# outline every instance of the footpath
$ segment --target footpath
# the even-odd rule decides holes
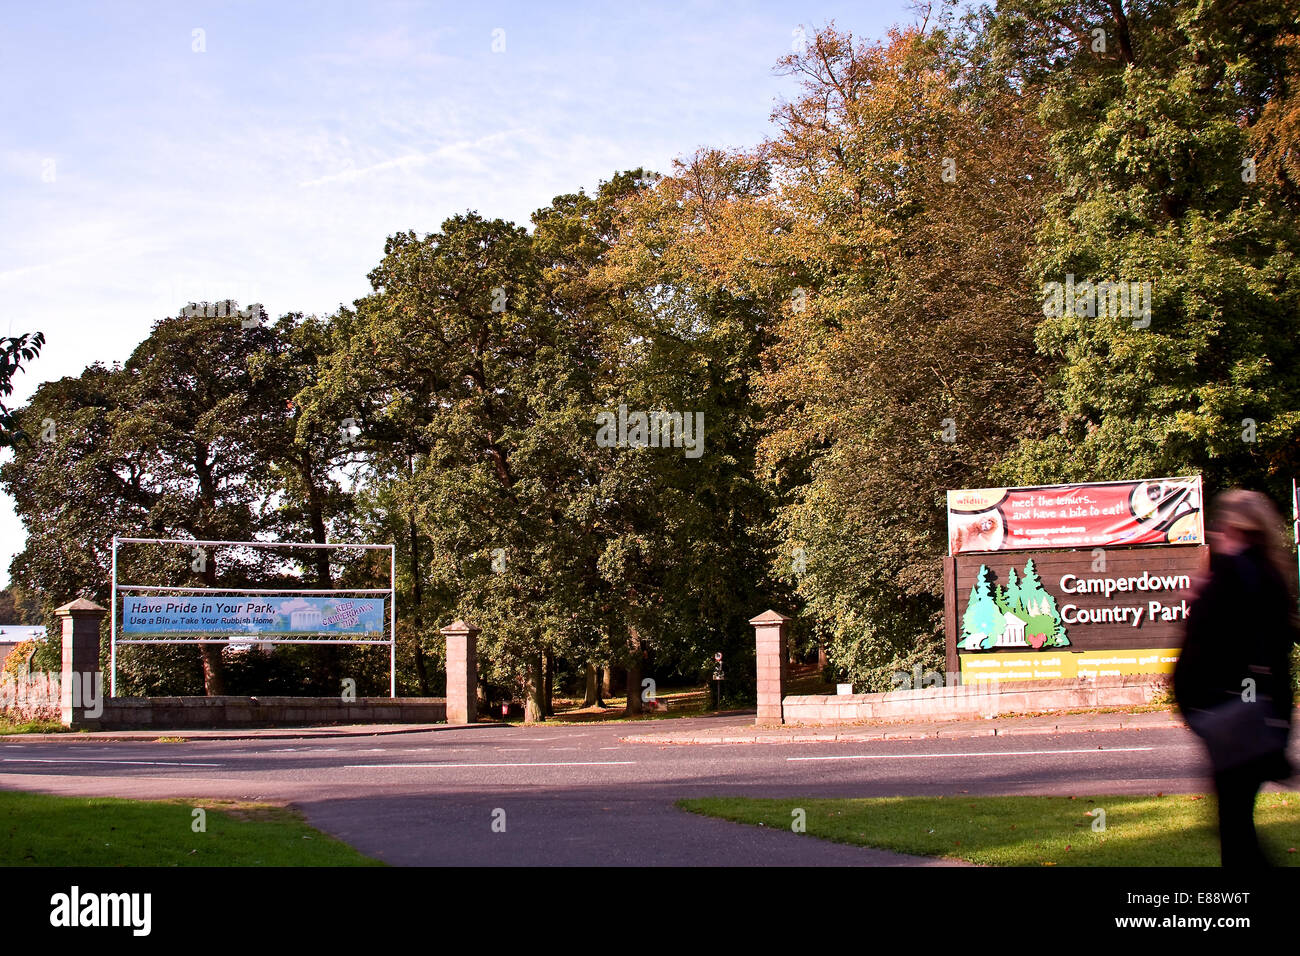
[[[620,737],[623,742],[653,744],[775,744],[925,739],[947,739],[994,736],[1041,735],[1101,731],[1161,729],[1186,729],[1186,724],[1175,710],[1161,710],[1149,712],[1102,712],[929,721],[868,722],[820,727],[813,725],[789,725],[766,727],[716,727],[633,734]]]
[[[162,738],[179,738],[185,741],[216,740],[261,740],[376,736],[444,730],[467,730],[471,727],[440,724],[363,724],[265,728],[249,728],[209,730],[189,728],[174,730],[161,729],[114,731],[73,731],[54,733],[25,733],[0,735],[0,748],[6,743],[55,742],[109,742],[156,741]],[[479,724],[474,726],[488,728],[499,724]]]

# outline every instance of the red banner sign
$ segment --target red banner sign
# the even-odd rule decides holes
[[[1201,479],[1197,476],[1167,479],[1013,488],[976,489],[947,492],[950,554],[977,552],[1034,549],[1116,547],[1137,545],[1204,544],[1204,530]]]

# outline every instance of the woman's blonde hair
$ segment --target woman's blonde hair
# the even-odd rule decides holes
[[[1214,502],[1214,526],[1232,528],[1242,535],[1249,544],[1262,550],[1286,587],[1294,606],[1297,596],[1297,582],[1288,544],[1282,531],[1283,519],[1270,499],[1262,493],[1233,488],[1219,495]]]

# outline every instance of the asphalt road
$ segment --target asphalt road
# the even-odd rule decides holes
[[[373,856],[400,865],[943,865],[700,817],[674,807],[681,797],[739,795],[778,797],[1041,794],[1085,796],[1206,791],[1205,762],[1196,740],[1184,729],[1090,732],[1052,735],[841,743],[668,746],[622,743],[618,737],[654,729],[640,723],[535,728],[484,725],[375,736],[169,743],[68,740],[29,743],[9,738],[0,744],[0,787],[66,794],[153,798],[200,798],[284,801],[301,808],[311,823]],[[702,727],[725,721],[746,727],[752,718],[701,718]],[[505,832],[493,832],[498,813],[504,810]]]

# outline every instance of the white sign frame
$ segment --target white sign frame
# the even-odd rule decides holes
[[[396,589],[395,544],[366,544],[206,540],[118,537],[112,537],[112,561],[110,649],[110,698],[116,697],[116,661],[118,645],[203,644],[297,644],[318,645],[388,645],[390,661],[390,698],[396,698]],[[117,635],[118,590],[125,592],[161,592],[195,594],[219,593],[226,594],[301,594],[336,595],[387,594],[389,601],[389,635],[388,639],[306,638],[257,638],[244,635],[229,637],[119,639]],[[188,587],[123,584],[118,581],[117,559],[119,546],[128,544],[182,545],[189,547],[230,547],[368,550],[388,550],[390,557],[390,586],[386,588],[355,588],[323,589]]]

